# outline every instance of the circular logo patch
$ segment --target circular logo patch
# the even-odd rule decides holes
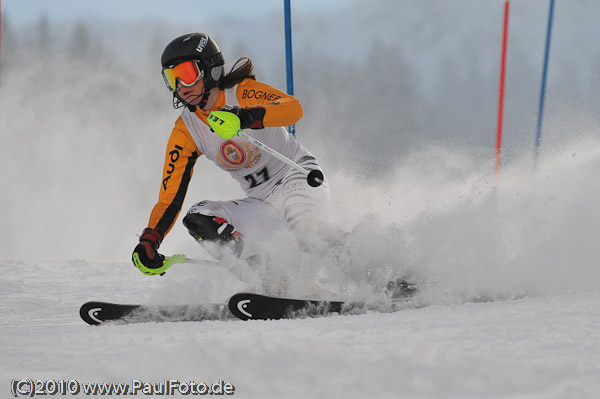
[[[217,162],[221,168],[229,172],[233,172],[245,168],[252,168],[258,163],[261,158],[261,153],[259,149],[251,143],[242,141],[229,140],[221,143],[217,156]]]
[[[246,151],[236,142],[231,140],[225,142],[221,145],[220,152],[223,159],[229,164],[233,166],[241,165],[246,161],[247,157]]]

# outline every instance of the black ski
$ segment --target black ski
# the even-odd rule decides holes
[[[91,325],[99,325],[109,322],[124,324],[151,322],[196,321],[237,319],[246,320],[261,320],[323,316],[335,313],[344,313],[363,305],[359,303],[336,301],[319,301],[284,298],[279,298],[250,293],[238,293],[231,297],[228,304],[172,305],[157,306],[133,304],[122,304],[106,302],[87,302],[80,307],[80,316],[87,323]]]
[[[387,284],[387,293],[391,301],[386,303],[370,303],[347,301],[329,301],[298,299],[274,297],[252,293],[238,293],[233,295],[226,304],[199,304],[177,305],[144,305],[122,304],[103,302],[88,302],[80,307],[80,316],[85,322],[92,325],[98,325],[107,322],[129,323],[152,322],[185,321],[226,320],[232,319],[251,320],[270,320],[325,316],[332,314],[357,314],[373,311],[387,312],[399,310],[411,307],[410,300],[417,292],[417,287],[402,280]]]
[[[417,292],[417,286],[400,280],[387,285],[388,300],[384,300],[380,302],[339,301],[294,299],[290,298],[274,297],[253,293],[237,293],[230,298],[228,304],[229,311],[238,318],[242,320],[267,320],[290,319],[309,317],[320,317],[335,314],[345,315],[352,314],[362,314],[370,311],[379,312],[392,312],[417,306],[411,301]]]
[[[243,320],[266,320],[291,319],[295,318],[324,316],[335,313],[341,314],[348,313],[364,306],[364,303],[337,301],[326,301],[284,298],[274,297],[251,293],[237,293],[230,298],[228,305],[230,312],[237,317]]]
[[[92,301],[82,305],[80,309],[80,316],[87,323],[91,325],[99,325],[108,322],[117,322],[122,324],[129,323],[154,322],[193,321],[220,320],[227,320],[233,318],[229,312],[226,304],[173,305],[160,305],[162,306],[121,304],[105,302],[98,302]]]

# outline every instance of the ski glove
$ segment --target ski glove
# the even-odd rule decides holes
[[[222,107],[221,106],[220,111],[230,112],[237,115],[240,120],[240,129],[244,130],[248,128],[253,129],[263,129],[264,127],[263,121],[266,111],[266,110],[262,105],[258,105],[242,108],[238,106],[226,105]]]
[[[217,111],[212,111],[208,117],[208,123],[211,130],[216,133],[222,138],[226,140],[230,140],[237,135],[239,131],[247,128],[256,129],[264,128],[263,119],[266,111],[264,107],[258,105],[250,107],[242,108],[238,106],[225,105]]]
[[[156,229],[146,228],[140,237],[139,243],[135,248],[133,252],[132,259],[135,266],[145,274],[149,274],[144,271],[146,269],[157,269],[162,267],[165,258],[163,254],[158,253],[158,249],[163,239],[163,235],[158,231]],[[137,263],[140,262],[141,266]]]

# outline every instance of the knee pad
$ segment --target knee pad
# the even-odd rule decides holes
[[[232,248],[235,254],[239,256],[243,249],[243,235],[235,230],[234,226],[228,223],[225,219],[218,217],[204,215],[197,213],[188,213],[183,219],[183,225],[187,228],[189,233],[198,241],[210,241],[222,244],[232,243]]]
[[[235,228],[224,219],[217,217],[204,215],[196,213],[188,213],[183,219],[183,223],[191,235],[198,240],[218,241],[223,243],[231,241],[242,237],[241,233],[235,232]]]

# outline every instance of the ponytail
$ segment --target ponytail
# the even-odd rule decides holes
[[[251,79],[256,80],[256,77],[254,73],[254,68],[251,59],[247,57],[240,57],[235,63],[229,72],[224,76],[220,80],[218,85],[220,89],[225,89],[230,88],[234,86],[245,79]]]

